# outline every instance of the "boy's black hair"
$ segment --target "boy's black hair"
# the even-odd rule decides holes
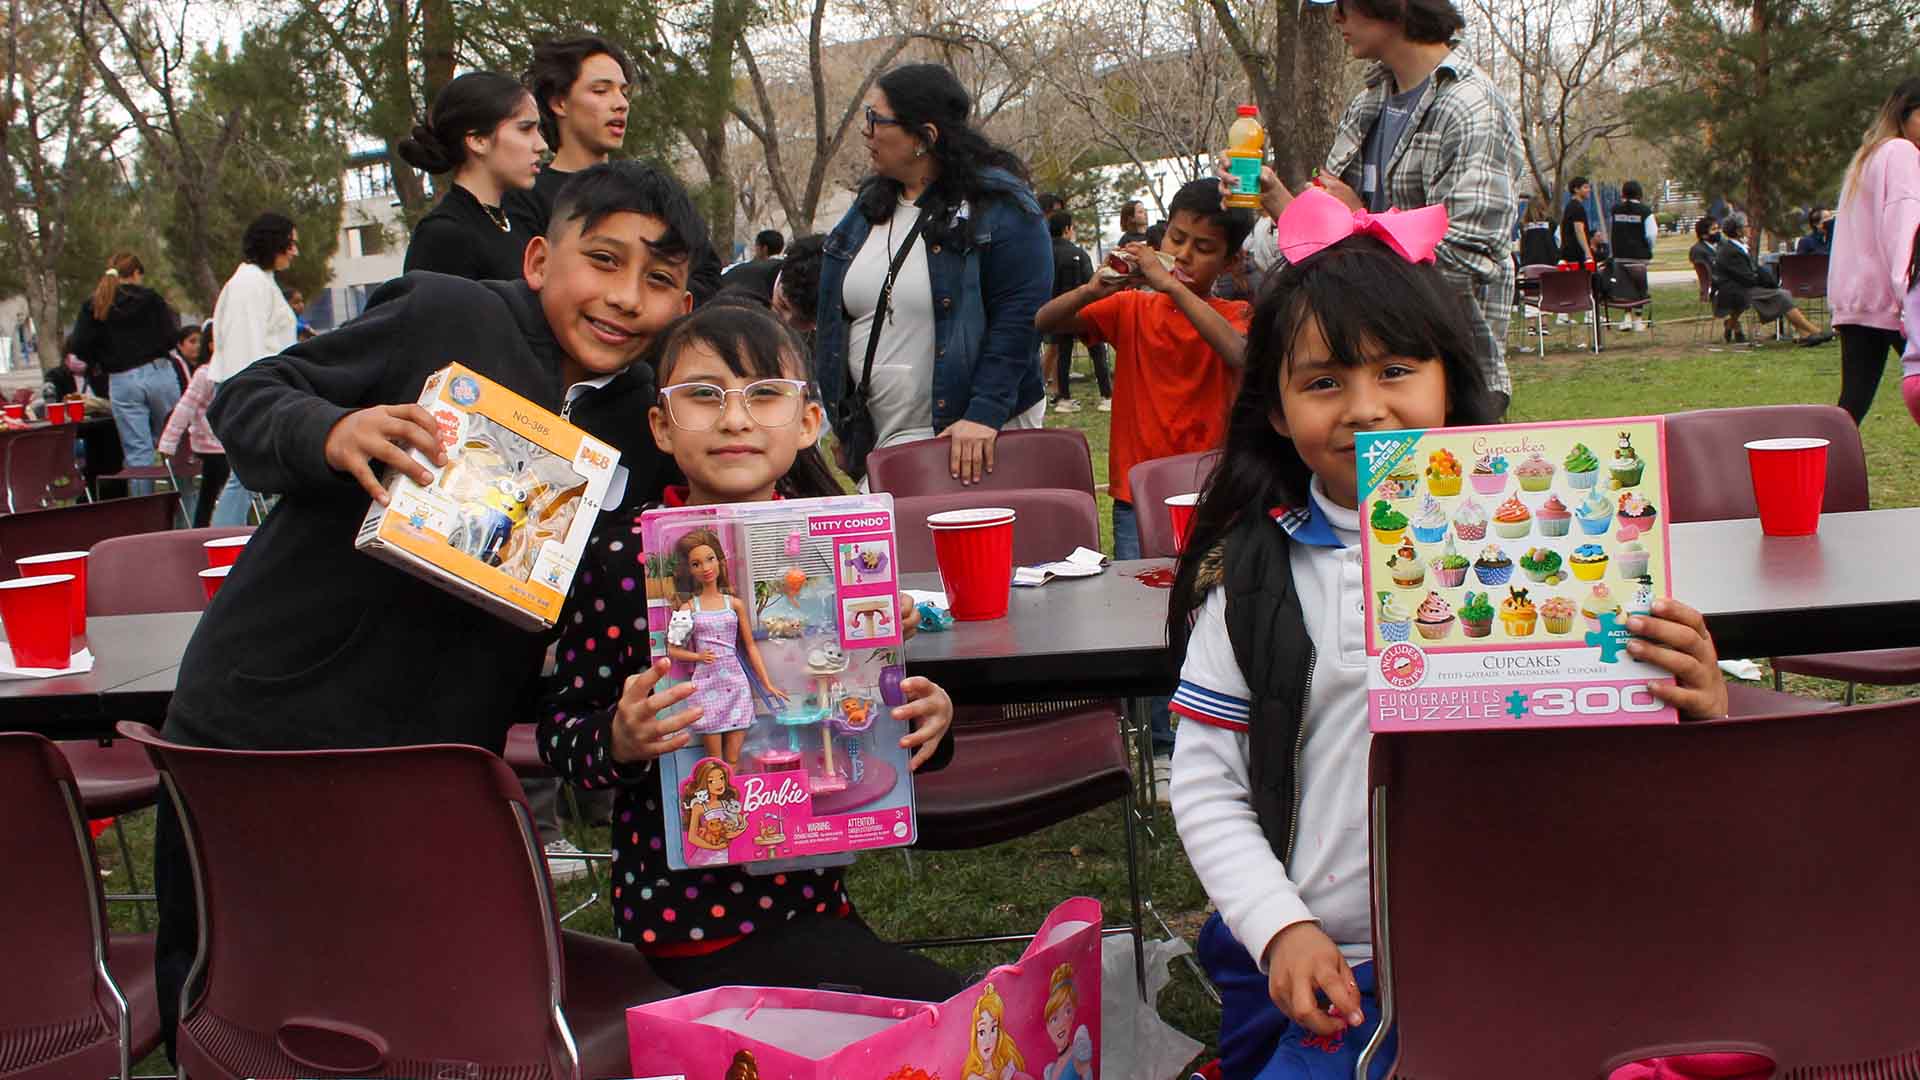
[[[1588,185],[1590,182],[1588,178],[1583,176],[1576,176],[1569,182],[1568,189],[1570,196],[1584,186]]]
[[[1168,616],[1169,641],[1183,654],[1191,614],[1205,597],[1196,582],[1202,561],[1246,514],[1265,514],[1272,506],[1302,506],[1309,496],[1310,471],[1291,440],[1275,431],[1271,418],[1281,413],[1280,381],[1303,326],[1315,320],[1337,364],[1356,367],[1379,355],[1437,358],[1443,364],[1448,398],[1447,425],[1468,426],[1495,422],[1500,410],[1477,360],[1465,302],[1432,265],[1410,263],[1373,237],[1352,237],[1273,273],[1251,315],[1241,385],[1231,409],[1220,463],[1204,486],[1177,569]]]
[[[1056,192],[1042,192],[1037,194],[1036,199],[1042,214],[1050,216],[1056,211],[1062,209],[1066,206],[1066,200]]]
[[[174,347],[181,345],[190,337],[201,336],[202,332],[200,325],[196,323],[189,323],[180,327],[176,333],[174,341]]]
[[[1624,200],[1638,202],[1644,198],[1644,190],[1641,184],[1636,180],[1628,180],[1622,185],[1621,195]]]
[[[1070,212],[1063,209],[1053,212],[1048,218],[1048,226],[1050,235],[1056,239],[1063,237],[1068,229],[1073,226],[1073,217]]]
[[[1188,182],[1181,187],[1168,205],[1169,218],[1183,211],[1201,218],[1208,224],[1221,228],[1225,234],[1228,255],[1238,253],[1254,227],[1255,217],[1250,210],[1224,207],[1218,180],[1202,179]]]
[[[1697,240],[1704,241],[1710,230],[1719,223],[1710,216],[1703,216],[1695,221],[1694,230]]]
[[[1412,42],[1427,44],[1449,44],[1461,34],[1465,26],[1465,19],[1457,8],[1447,0],[1345,0],[1357,10],[1372,17],[1400,24],[1407,39]]]
[[[1146,242],[1151,248],[1158,249],[1168,228],[1168,221],[1163,219],[1150,225],[1146,231]]]
[[[670,258],[689,258],[692,252],[704,249],[708,243],[707,226],[682,185],[672,174],[643,162],[624,160],[598,164],[573,174],[559,190],[546,232],[550,241],[559,227],[579,219],[581,231],[589,230],[612,213],[629,212],[658,217],[667,225],[664,234],[653,246],[657,253]]]
[[[242,241],[243,260],[272,272],[274,261],[292,245],[296,225],[289,217],[269,210],[257,216],[246,228]]]
[[[779,255],[785,247],[785,240],[783,234],[773,229],[765,229],[755,235],[755,244],[764,249],[769,257]]]
[[[629,86],[636,82],[636,71],[626,52],[608,39],[596,35],[584,34],[541,42],[535,46],[533,60],[524,77],[524,82],[532,94],[541,119],[541,131],[551,150],[558,151],[561,145],[559,118],[551,109],[551,100],[556,97],[564,97],[571,89],[586,61],[594,56],[605,55],[617,61]]]
[[[809,351],[803,340],[761,303],[710,302],[690,314],[678,318],[652,340],[642,360],[655,371],[657,385],[670,386],[675,363],[690,345],[703,345],[721,359],[734,375],[747,379],[808,377]],[[788,473],[777,482],[776,491],[791,499],[845,494],[815,445],[801,449]],[[817,387],[809,382],[808,401],[817,401]]]
[[[820,279],[825,239],[823,235],[815,234],[798,238],[790,245],[781,266],[777,286],[795,309],[811,317],[816,314],[820,290]]]

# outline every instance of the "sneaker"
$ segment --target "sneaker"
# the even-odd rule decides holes
[[[1556,314],[1555,321],[1555,325],[1571,325],[1571,320],[1565,313]]]
[[[590,873],[587,860],[575,857],[584,853],[569,840],[562,838],[546,844],[544,848],[552,881],[556,884],[577,879]]]
[[[1112,402],[1111,398],[1102,398],[1097,407],[1097,411],[1107,413],[1112,412]]]
[[[1170,806],[1170,789],[1172,769],[1171,753],[1159,753],[1153,759],[1154,782],[1156,801],[1161,806]]]
[[[1833,339],[1835,335],[1833,331],[1828,330],[1819,332],[1801,339],[1797,343],[1803,347],[1813,347],[1825,344]]]
[[[1063,399],[1055,401],[1053,408],[1055,412],[1068,413],[1080,411],[1080,407],[1077,402],[1071,399]]]

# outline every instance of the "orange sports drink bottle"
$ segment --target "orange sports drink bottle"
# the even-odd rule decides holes
[[[1226,208],[1260,208],[1260,179],[1267,135],[1258,117],[1258,107],[1248,104],[1237,107],[1238,116],[1229,129],[1227,154],[1232,187],[1225,201]]]

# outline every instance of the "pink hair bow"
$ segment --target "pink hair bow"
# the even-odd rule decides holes
[[[1412,263],[1434,262],[1436,246],[1447,230],[1448,218],[1445,206],[1436,204],[1409,211],[1390,210],[1380,214],[1351,210],[1337,198],[1316,187],[1309,187],[1293,200],[1279,216],[1275,226],[1279,252],[1288,262],[1299,262],[1332,245],[1353,236],[1366,235],[1379,239],[1403,258]]]

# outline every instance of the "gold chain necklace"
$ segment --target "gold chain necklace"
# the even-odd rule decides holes
[[[483,203],[479,203],[482,209],[493,223],[504,233],[511,233],[511,222],[503,208]]]

